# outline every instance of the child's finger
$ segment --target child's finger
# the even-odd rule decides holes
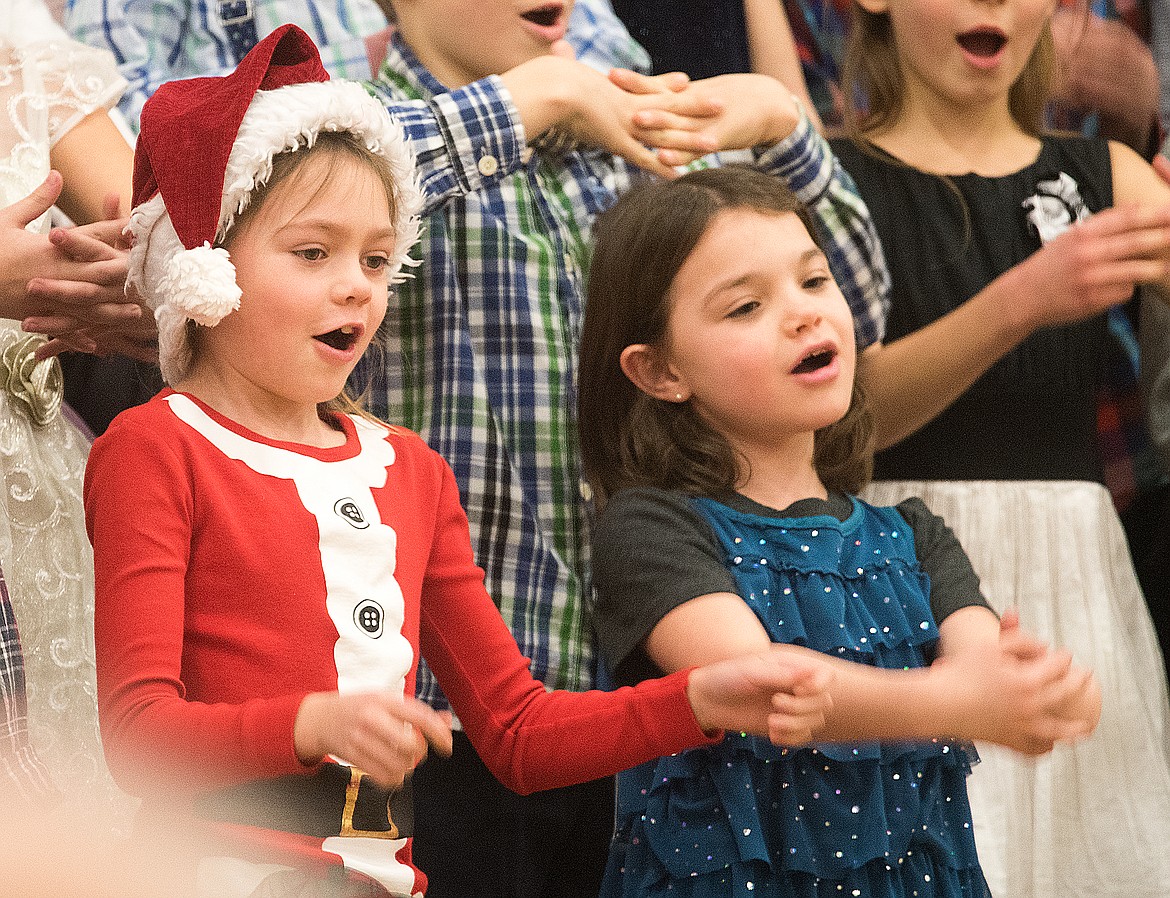
[[[453,741],[450,718],[445,718],[433,709],[421,702],[412,699],[403,703],[400,716],[403,721],[415,727],[426,742],[442,755],[447,756],[451,754]]]
[[[691,83],[689,78],[684,72],[672,72],[659,75],[649,76],[624,68],[615,68],[610,70],[608,77],[613,84],[629,93],[641,95],[681,92]]]
[[[795,717],[822,716],[832,709],[833,703],[831,697],[828,693],[822,693],[800,696],[785,692],[778,692],[773,695],[772,701],[773,711],[780,714],[785,714]]]
[[[115,221],[120,219],[121,208],[121,200],[119,196],[116,192],[110,192],[104,197],[102,205],[102,219],[108,221]]]
[[[631,138],[627,141],[620,141],[614,146],[610,148],[613,153],[620,156],[640,168],[666,179],[676,179],[679,174],[668,159],[662,158],[652,149]]]
[[[1165,260],[1157,258],[1124,257],[1114,261],[1102,260],[1090,272],[1087,287],[1099,293],[1102,301],[1106,301],[1113,296],[1114,303],[1126,300],[1136,284],[1157,282],[1165,278],[1170,271],[1170,267]]]
[[[1001,632],[1018,630],[1020,626],[1020,619],[1018,609],[1014,607],[1008,607],[1002,614],[1000,618],[1000,628]]]
[[[76,228],[58,228],[51,229],[49,236],[50,241],[73,261],[82,263],[89,262],[105,261],[118,258],[121,253],[110,244],[97,235],[106,233],[102,231],[87,233]],[[108,236],[113,240],[120,231],[113,228]]]

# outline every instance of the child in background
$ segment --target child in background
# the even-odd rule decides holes
[[[581,354],[580,416],[583,458],[601,508],[593,546],[596,613],[603,652],[618,683],[628,684],[687,666],[757,652],[773,643],[813,656],[835,672],[831,708],[815,738],[848,742],[782,749],[741,733],[621,775],[619,823],[603,895],[984,896],[987,891],[976,855],[964,782],[974,756],[969,746],[948,740],[989,739],[1036,755],[1092,731],[1099,706],[1095,683],[1063,653],[1049,653],[989,611],[964,552],[945,525],[917,499],[880,509],[851,496],[868,478],[870,422],[856,382],[852,317],[814,238],[808,213],[784,186],[745,168],[703,171],[629,192],[599,223]]]
[[[224,833],[255,845],[249,861],[207,857],[198,867],[200,892],[218,896],[305,894],[422,894],[426,879],[411,865],[410,790],[402,784],[430,746],[450,751],[449,720],[412,698],[418,652],[426,654],[477,748],[509,787],[525,792],[606,775],[655,755],[709,742],[726,725],[800,742],[824,716],[826,676],[801,662],[766,653],[614,693],[549,693],[535,680],[482,584],[450,468],[414,434],[352,413],[339,397],[353,365],[374,336],[417,233],[420,201],[407,143],[383,107],[355,84],[330,83],[306,34],[288,25],[261,42],[232,76],[172,82],[145,104],[136,160],[131,282],[157,314],[162,372],[173,388],[121,415],[93,447],[84,493],[97,581],[96,635],[102,732],[111,768],[123,786],[143,796],[147,819],[173,811],[224,824]],[[289,869],[290,857],[318,857],[306,871]],[[331,864],[346,872],[322,883],[313,878]]]
[[[1050,0],[936,4],[921,0],[860,0],[856,3],[846,96],[866,98],[865,110],[853,112],[852,137],[833,144],[872,212],[894,280],[885,345],[868,350],[864,372],[878,430],[875,480],[874,502],[921,494],[947,518],[965,544],[996,608],[1017,604],[1022,621],[1042,636],[1068,647],[1101,677],[1104,710],[1096,738],[1037,765],[991,751],[971,785],[981,851],[993,890],[1015,897],[1162,895],[1170,872],[1170,756],[1170,713],[1163,662],[1114,507],[1104,487],[1097,438],[1097,391],[1106,378],[1107,308],[1130,299],[1136,284],[1148,284],[1146,304],[1170,297],[1170,188],[1127,146],[1102,140],[1040,133],[1053,53]]]

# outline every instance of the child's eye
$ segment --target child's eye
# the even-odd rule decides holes
[[[728,313],[727,317],[732,318],[744,317],[750,314],[760,307],[760,302],[755,300],[750,300],[738,304]]]
[[[824,288],[831,280],[830,275],[819,273],[808,276],[803,283],[804,289],[814,291]]]
[[[382,255],[372,255],[366,257],[366,266],[373,271],[381,271],[389,264],[389,257]]]
[[[325,254],[324,250],[319,247],[309,247],[303,249],[295,250],[294,254],[310,262],[318,261],[324,258]]]

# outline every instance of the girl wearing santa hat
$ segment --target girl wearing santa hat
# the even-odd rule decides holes
[[[427,658],[477,749],[504,783],[521,793],[584,781],[719,738],[719,728],[756,731],[784,743],[804,742],[823,721],[828,676],[808,660],[772,653],[700,668],[611,693],[549,693],[535,680],[484,588],[451,470],[416,434],[365,417],[342,397],[347,376],[375,334],[417,234],[420,201],[411,154],[387,111],[355,84],[331,83],[304,32],[287,25],[260,43],[231,76],[168,83],[145,105],[137,150],[130,282],[157,317],[165,390],[147,404],[123,413],[93,447],[85,483],[87,525],[95,556],[99,714],[109,766],[124,789],[143,797],[143,823],[169,822],[208,835],[195,875],[204,895],[421,895],[426,879],[411,863],[410,772],[430,748],[449,749],[450,721],[411,698],[419,653]]]

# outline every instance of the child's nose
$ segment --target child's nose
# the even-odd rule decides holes
[[[369,277],[360,260],[345,263],[334,285],[334,296],[337,301],[345,303],[364,303],[370,301],[372,294],[372,286]]]
[[[794,302],[790,305],[784,321],[787,331],[793,335],[799,335],[809,330],[814,329],[821,323],[823,317],[818,305],[813,302],[801,299]]]

